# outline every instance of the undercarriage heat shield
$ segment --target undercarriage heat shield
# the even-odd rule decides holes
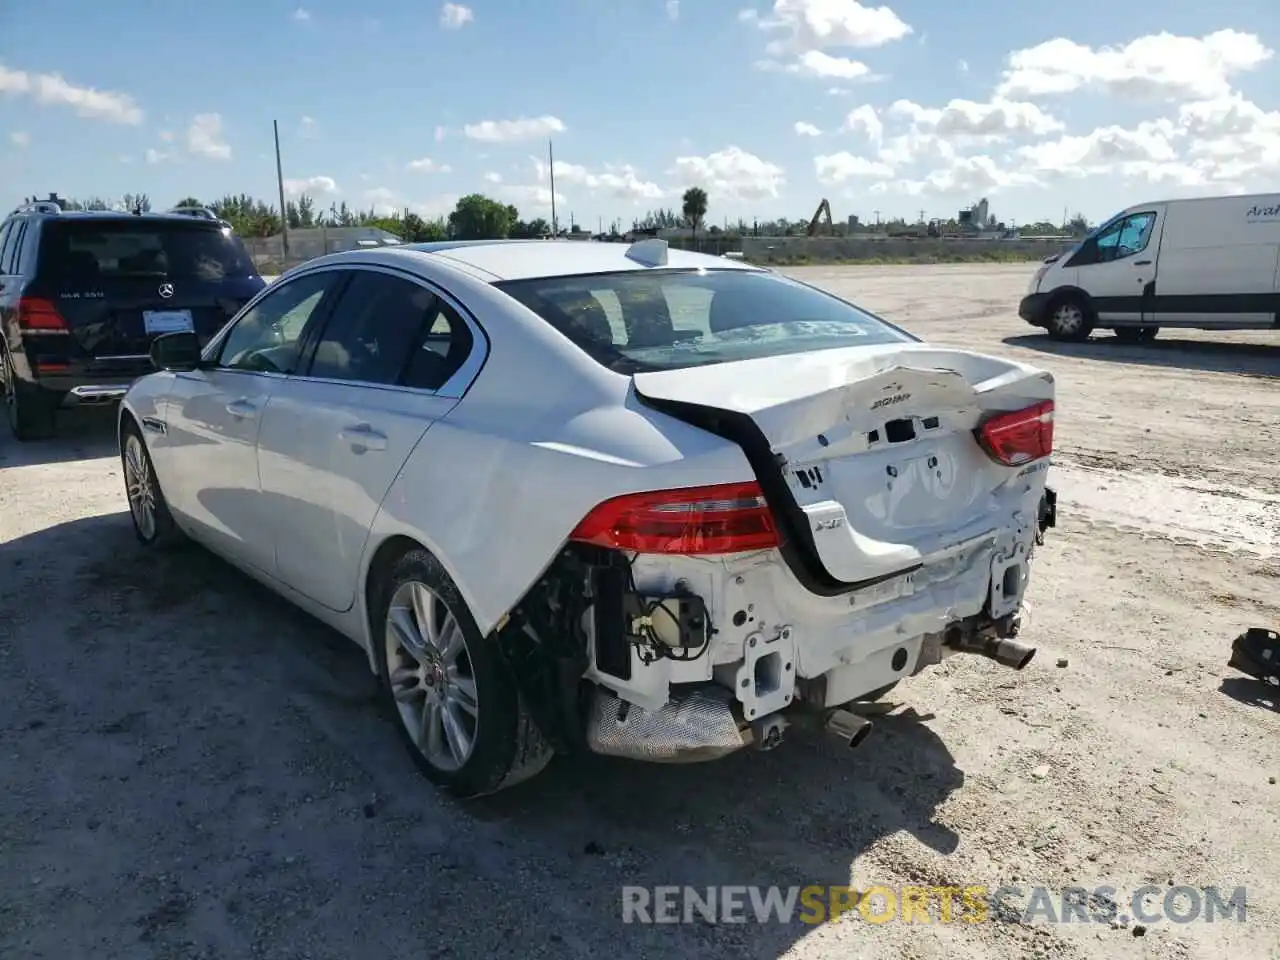
[[[588,723],[587,740],[592,751],[599,754],[653,762],[697,762],[716,759],[741,749],[750,739],[741,732],[732,710],[733,692],[717,686],[708,686],[674,694],[661,711],[649,712],[620,699],[616,694],[602,687],[596,689]]]

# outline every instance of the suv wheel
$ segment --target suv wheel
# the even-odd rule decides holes
[[[53,435],[55,427],[55,404],[42,390],[25,385],[17,376],[10,357],[6,351],[0,364],[0,378],[3,382],[3,396],[7,421],[14,438],[21,442],[45,439]]]

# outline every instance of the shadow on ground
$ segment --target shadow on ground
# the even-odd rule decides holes
[[[1258,707],[1280,712],[1280,687],[1270,685],[1254,678],[1238,677],[1224,678],[1220,686],[1220,692],[1245,705]]]
[[[57,418],[57,433],[51,439],[26,442],[18,442],[0,417],[0,470],[9,467],[61,463],[116,455],[116,405],[109,405],[59,411]]]
[[[1005,344],[1054,355],[1127,364],[1176,368],[1209,372],[1230,373],[1263,378],[1280,377],[1280,344],[1275,343],[1275,334],[1268,331],[1257,331],[1259,343],[1240,343],[1205,340],[1177,339],[1162,331],[1159,339],[1148,344],[1136,345],[1122,343],[1109,333],[1102,333],[1083,343],[1058,342],[1043,334],[1025,334],[1003,338]]]
[[[466,805],[445,799],[419,776],[398,742],[360,649],[197,547],[156,557],[137,546],[125,512],[63,524],[6,544],[14,563],[0,573],[0,651],[5,651],[0,678],[0,834],[10,839],[0,869],[0,955],[115,955],[139,950],[195,957],[420,956],[427,947],[452,946],[433,956],[628,956],[777,957],[814,929],[804,923],[624,925],[620,914],[624,885],[847,885],[852,860],[882,838],[905,831],[942,853],[955,849],[959,838],[933,820],[937,807],[965,780],[945,746],[920,717],[887,716],[857,752],[800,736],[772,752],[741,754],[705,765],[657,766],[592,757],[556,761],[535,781]],[[861,924],[843,939],[876,934]]]

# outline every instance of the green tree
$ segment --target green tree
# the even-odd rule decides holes
[[[504,239],[509,237],[517,218],[517,209],[480,194],[471,194],[461,198],[448,219],[450,235],[458,239]]]
[[[317,225],[314,199],[308,195],[303,194],[295,201],[287,201],[287,220],[291,229],[301,229],[313,227]]]
[[[194,197],[188,196],[178,201],[174,206],[177,207],[203,207],[206,205],[203,202]]]
[[[691,187],[684,192],[682,200],[682,212],[685,220],[690,226],[695,246],[698,232],[704,221],[708,208],[708,199],[705,190],[699,187]]]
[[[151,202],[148,195],[143,193],[136,194],[126,193],[122,199],[122,203],[125,209],[129,212],[136,210],[146,213],[152,211]]]

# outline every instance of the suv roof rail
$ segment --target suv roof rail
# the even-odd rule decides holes
[[[63,209],[57,201],[51,200],[41,200],[37,201],[25,201],[13,210],[11,215],[14,214],[32,212],[50,214],[59,214],[63,212]]]

